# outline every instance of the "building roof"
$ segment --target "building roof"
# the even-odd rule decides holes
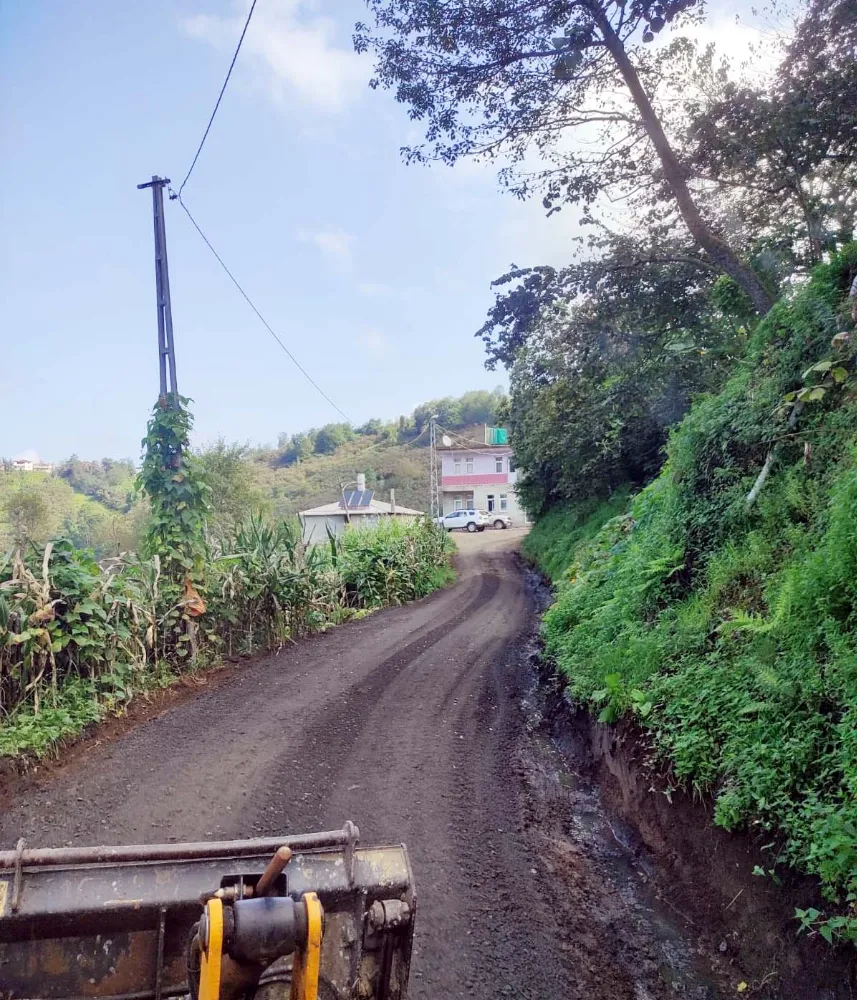
[[[347,509],[350,516],[381,515],[389,515],[393,512],[389,502],[373,499],[369,504],[358,507],[352,506]],[[346,510],[339,501],[300,511],[300,516],[345,516]],[[395,516],[403,515],[416,516],[422,516],[424,512],[406,507],[397,503],[395,507]]]

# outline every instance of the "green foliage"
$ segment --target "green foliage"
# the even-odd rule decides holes
[[[271,509],[270,497],[254,474],[253,466],[249,459],[249,446],[235,443],[229,444],[221,439],[198,454],[200,472],[208,490],[208,519],[210,531],[217,537],[222,537],[252,514],[269,514]]]
[[[148,524],[141,551],[148,557],[158,556],[168,576],[201,575],[206,557],[205,531],[210,491],[201,474],[200,461],[189,451],[189,437],[192,421],[184,396],[175,400],[170,396],[161,398],[156,405],[143,442],[144,454],[137,484],[149,499],[150,509]]]
[[[35,489],[22,486],[5,496],[2,506],[2,512],[10,522],[16,543],[21,546],[31,539],[38,539],[46,530],[49,523],[50,513],[48,505],[44,497]]]
[[[551,509],[537,521],[522,543],[522,552],[556,583],[573,578],[577,572],[575,561],[577,554],[584,551],[584,544],[593,540],[606,522],[624,512],[628,503],[629,491],[621,488],[606,501],[588,500],[575,505],[567,505]]]
[[[323,426],[315,435],[313,451],[317,454],[331,454],[340,446],[353,439],[354,432],[348,423],[333,423]]]
[[[132,461],[121,461],[105,458],[98,462],[84,461],[73,455],[70,459],[59,466],[55,474],[69,483],[75,491],[91,498],[112,511],[125,513],[130,510],[135,500],[135,470]]]
[[[628,257],[644,252],[630,240],[605,241],[603,258],[561,270],[539,269],[535,288],[533,272],[515,271],[499,281],[512,287],[498,299],[481,332],[489,352],[489,365],[499,360],[512,365],[508,421],[519,467],[518,494],[529,512],[536,515],[565,502],[604,497],[624,483],[645,484],[660,470],[669,426],[682,417],[695,394],[718,387],[729,372],[730,355],[741,347],[744,331],[725,318],[709,298],[711,281],[700,281],[693,262],[667,265],[656,259],[629,270]]]
[[[42,544],[51,537],[65,536],[81,548],[91,548],[101,557],[132,550],[138,545],[147,511],[147,505],[133,494],[133,481],[125,479],[121,489],[129,504],[121,503],[116,508],[79,490],[77,481],[62,474],[63,465],[56,476],[40,472],[0,471],[0,551],[18,542],[25,536],[35,543]],[[17,529],[9,515],[15,509],[20,517],[22,500],[29,512]],[[33,510],[45,513],[34,518]],[[100,469],[102,463],[90,463]]]
[[[447,533],[440,530],[427,519],[408,524],[389,517],[373,527],[356,528],[345,533],[338,556],[337,566],[345,591],[345,599],[348,606],[366,607],[403,603],[424,596],[447,580],[444,572],[447,568],[452,545]]]
[[[272,525],[255,516],[223,535],[206,568],[203,593],[208,605],[194,637],[198,655],[191,657],[191,638],[184,624],[181,586],[164,575],[158,554],[143,559],[130,554],[99,564],[90,553],[63,539],[0,557],[0,753],[47,753],[64,737],[99,719],[107,711],[121,711],[134,696],[188,669],[196,669],[223,656],[278,648],[287,641],[347,619],[365,609],[400,603],[425,594],[447,582],[450,572],[448,537],[428,523],[383,523],[376,528],[350,530],[329,546],[304,547],[296,519]]]
[[[774,863],[785,862],[818,876],[830,909],[824,913],[803,911],[802,925],[830,939],[857,940],[857,401],[846,393],[830,391],[790,423],[781,398],[796,388],[845,323],[842,295],[857,269],[857,246],[852,245],[816,271],[812,282],[778,303],[754,333],[746,357],[720,393],[701,399],[670,437],[667,463],[661,475],[629,502],[626,514],[603,521],[604,510],[568,510],[535,529],[529,550],[560,580],[557,602],[545,615],[546,643],[576,697],[593,705],[605,722],[631,711],[650,732],[655,746],[676,779],[714,798],[717,824],[763,831],[777,851]],[[773,447],[775,462],[754,506],[748,509],[745,498]],[[560,537],[562,520],[580,535],[569,545]],[[592,537],[586,518],[602,527]]]

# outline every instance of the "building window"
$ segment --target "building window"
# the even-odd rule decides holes
[[[503,457],[495,457],[495,473],[503,473]]]
[[[509,458],[509,472],[516,472],[516,466],[514,458],[511,455]]]
[[[454,460],[454,475],[461,475],[461,460]]]
[[[474,460],[471,458],[467,458],[465,464],[465,473],[469,475],[474,474]]]
[[[455,511],[463,510],[463,499],[457,496],[454,500],[454,507]]]
[[[500,511],[508,511],[508,494],[500,494]]]
[[[489,513],[495,510],[495,494],[487,494],[487,508]]]

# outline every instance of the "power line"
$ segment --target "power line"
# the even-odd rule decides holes
[[[187,207],[182,200],[179,192],[177,199],[193,226],[210,250],[222,268],[248,304],[271,335],[298,369],[323,398],[344,418],[346,422],[353,426],[352,422],[347,415],[324,391],[301,364],[279,337],[244,290],[200,227]]]
[[[203,147],[205,143],[224,94],[237,59],[241,47],[255,9],[257,0],[253,0],[245,23],[226,76],[201,141],[188,171],[179,189],[178,196],[180,201],[182,191],[194,169]]]

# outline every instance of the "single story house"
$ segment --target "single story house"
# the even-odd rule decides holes
[[[362,476],[358,476],[358,490],[343,491],[343,496],[337,501],[301,511],[300,515],[303,525],[303,540],[306,545],[328,541],[328,529],[336,536],[341,535],[349,523],[355,526],[377,524],[380,518],[391,517],[412,519],[424,516],[423,512],[396,503],[394,490],[390,491],[390,502],[375,499],[373,491],[365,489],[365,481]]]

